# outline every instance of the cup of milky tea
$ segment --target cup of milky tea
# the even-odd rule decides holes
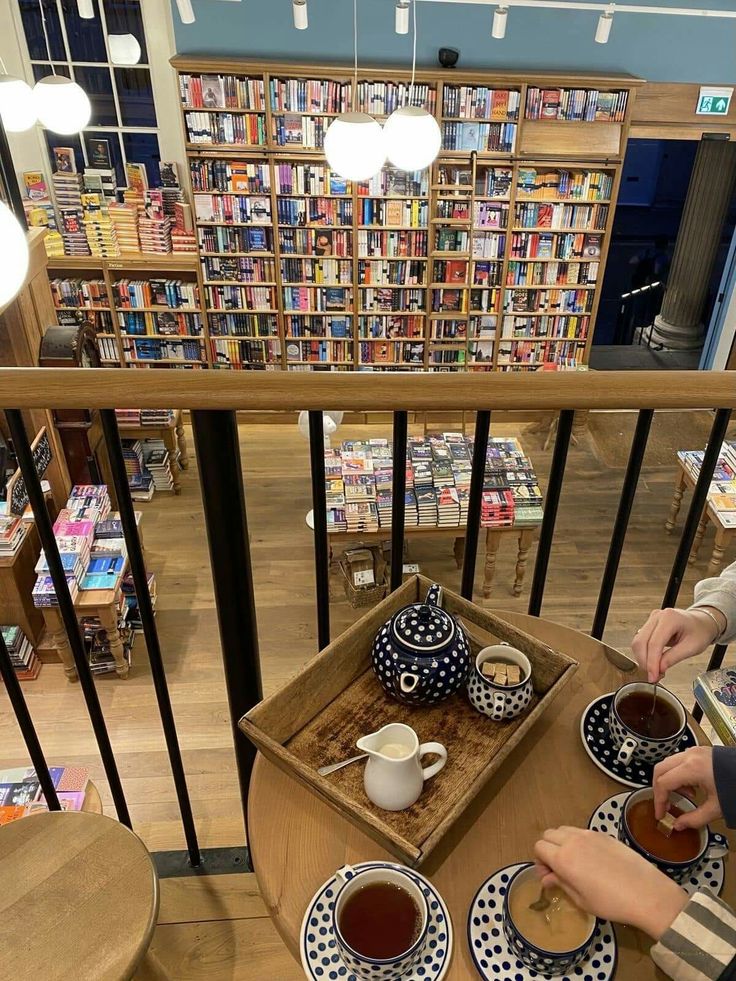
[[[580,909],[559,885],[545,889],[545,896],[551,903],[544,911],[531,910],[530,906],[539,900],[542,887],[540,878],[530,862],[519,868],[508,883],[503,903],[502,922],[505,937],[513,953],[528,967],[546,976],[555,976],[568,974],[589,955],[598,922],[594,916]]]

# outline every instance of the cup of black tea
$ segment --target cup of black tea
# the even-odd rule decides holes
[[[641,763],[654,764],[676,752],[686,728],[686,710],[677,697],[661,685],[655,686],[641,681],[624,685],[614,693],[609,713],[609,726],[611,738],[617,750],[618,761],[627,765],[634,761]]]
[[[374,981],[393,981],[406,975],[420,960],[427,940],[429,913],[427,901],[416,880],[400,866],[386,866],[357,869],[346,866],[337,871],[336,876],[339,892],[333,908],[333,929],[335,940],[345,966],[358,978]]]
[[[681,882],[688,878],[693,869],[705,859],[717,859],[725,856],[729,848],[727,839],[722,835],[714,832],[708,827],[673,830],[669,836],[659,830],[654,808],[653,790],[650,786],[630,793],[624,803],[619,821],[618,838],[676,881]],[[696,808],[696,804],[681,794],[672,791],[669,796],[668,810],[676,818]]]

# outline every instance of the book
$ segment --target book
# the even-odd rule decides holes
[[[55,169],[58,174],[76,174],[77,170],[74,149],[71,147],[54,147],[52,151],[54,156]]]
[[[223,80],[220,76],[202,74],[201,79],[202,105],[205,108],[225,108],[226,104]]]
[[[85,136],[85,141],[87,149],[87,155],[90,167],[94,168],[111,169],[112,165],[110,148],[110,144],[108,140],[95,137]]]
[[[722,742],[728,746],[736,746],[736,669],[718,669],[699,674],[693,683],[693,690],[696,700],[711,723]]]

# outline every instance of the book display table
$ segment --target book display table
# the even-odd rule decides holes
[[[715,534],[712,552],[707,570],[707,577],[718,575],[724,563],[724,552],[736,542],[736,507],[731,510],[726,510],[716,505],[727,502],[728,493],[709,493],[707,502],[702,514],[688,562],[692,565],[697,559],[698,553],[709,522],[714,526]],[[675,484],[674,494],[669,516],[665,524],[666,532],[671,533],[675,527],[686,488],[693,491],[698,477],[691,461],[695,454],[692,450],[678,453],[678,473]],[[736,462],[736,445],[724,443],[724,449],[730,448],[729,456],[720,458],[713,483],[721,485],[721,490],[725,490],[727,485],[734,480],[719,480],[719,468],[724,468],[720,476],[727,477],[729,470],[736,475],[736,466],[732,466],[731,461]]]
[[[43,631],[43,618],[40,610],[34,606],[31,594],[36,576],[34,569],[40,553],[40,544],[35,523],[25,523],[23,540],[14,555],[0,557],[0,620],[5,624],[18,624],[35,648]]]
[[[534,728],[510,753],[499,770],[446,835],[439,847],[420,868],[447,905],[453,923],[454,951],[443,981],[464,981],[477,976],[466,938],[469,911],[477,889],[492,872],[511,863],[533,860],[533,846],[546,828],[567,825],[585,827],[599,803],[624,789],[605,774],[588,758],[578,727],[584,709],[593,699],[622,685],[632,676],[613,665],[628,660],[587,635],[553,622],[516,613],[498,611],[500,616],[544,643],[580,662],[574,681],[552,705],[542,726]],[[315,891],[341,866],[368,861],[394,861],[391,854],[306,787],[258,753],[249,793],[249,842],[261,895],[277,928],[298,963],[301,921]],[[617,978],[650,981],[662,976],[648,956],[650,942],[637,930],[617,926],[618,958]],[[736,869],[727,861],[722,898],[732,906],[736,900]],[[702,746],[709,741],[692,719],[688,720]],[[715,823],[714,830],[724,832],[721,821]],[[325,744],[325,763],[332,762]]]
[[[110,589],[80,590],[74,604],[78,618],[87,617],[97,617],[103,629],[107,631],[110,643],[110,651],[114,659],[116,675],[126,679],[130,668],[124,654],[124,647],[118,628],[118,619],[122,593],[122,581],[128,570],[127,560],[121,577],[119,577],[117,587]],[[51,643],[63,665],[66,676],[71,681],[77,680],[77,673],[72,653],[58,607],[43,607],[42,612]]]

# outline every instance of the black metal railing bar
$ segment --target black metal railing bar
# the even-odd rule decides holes
[[[399,588],[403,580],[403,558],[405,523],[407,444],[408,417],[406,412],[398,411],[393,414],[392,444],[393,448],[392,507],[390,591]]]
[[[327,535],[326,489],[324,455],[324,428],[322,411],[310,411],[308,415],[310,452],[310,464],[312,491],[313,523],[318,640],[319,651],[324,649],[330,642],[329,577],[329,549]]]
[[[487,410],[480,410],[476,415],[470,489],[468,503],[468,509],[461,581],[461,595],[472,602],[480,527],[482,498],[485,474],[486,458],[489,437],[491,413]]]

